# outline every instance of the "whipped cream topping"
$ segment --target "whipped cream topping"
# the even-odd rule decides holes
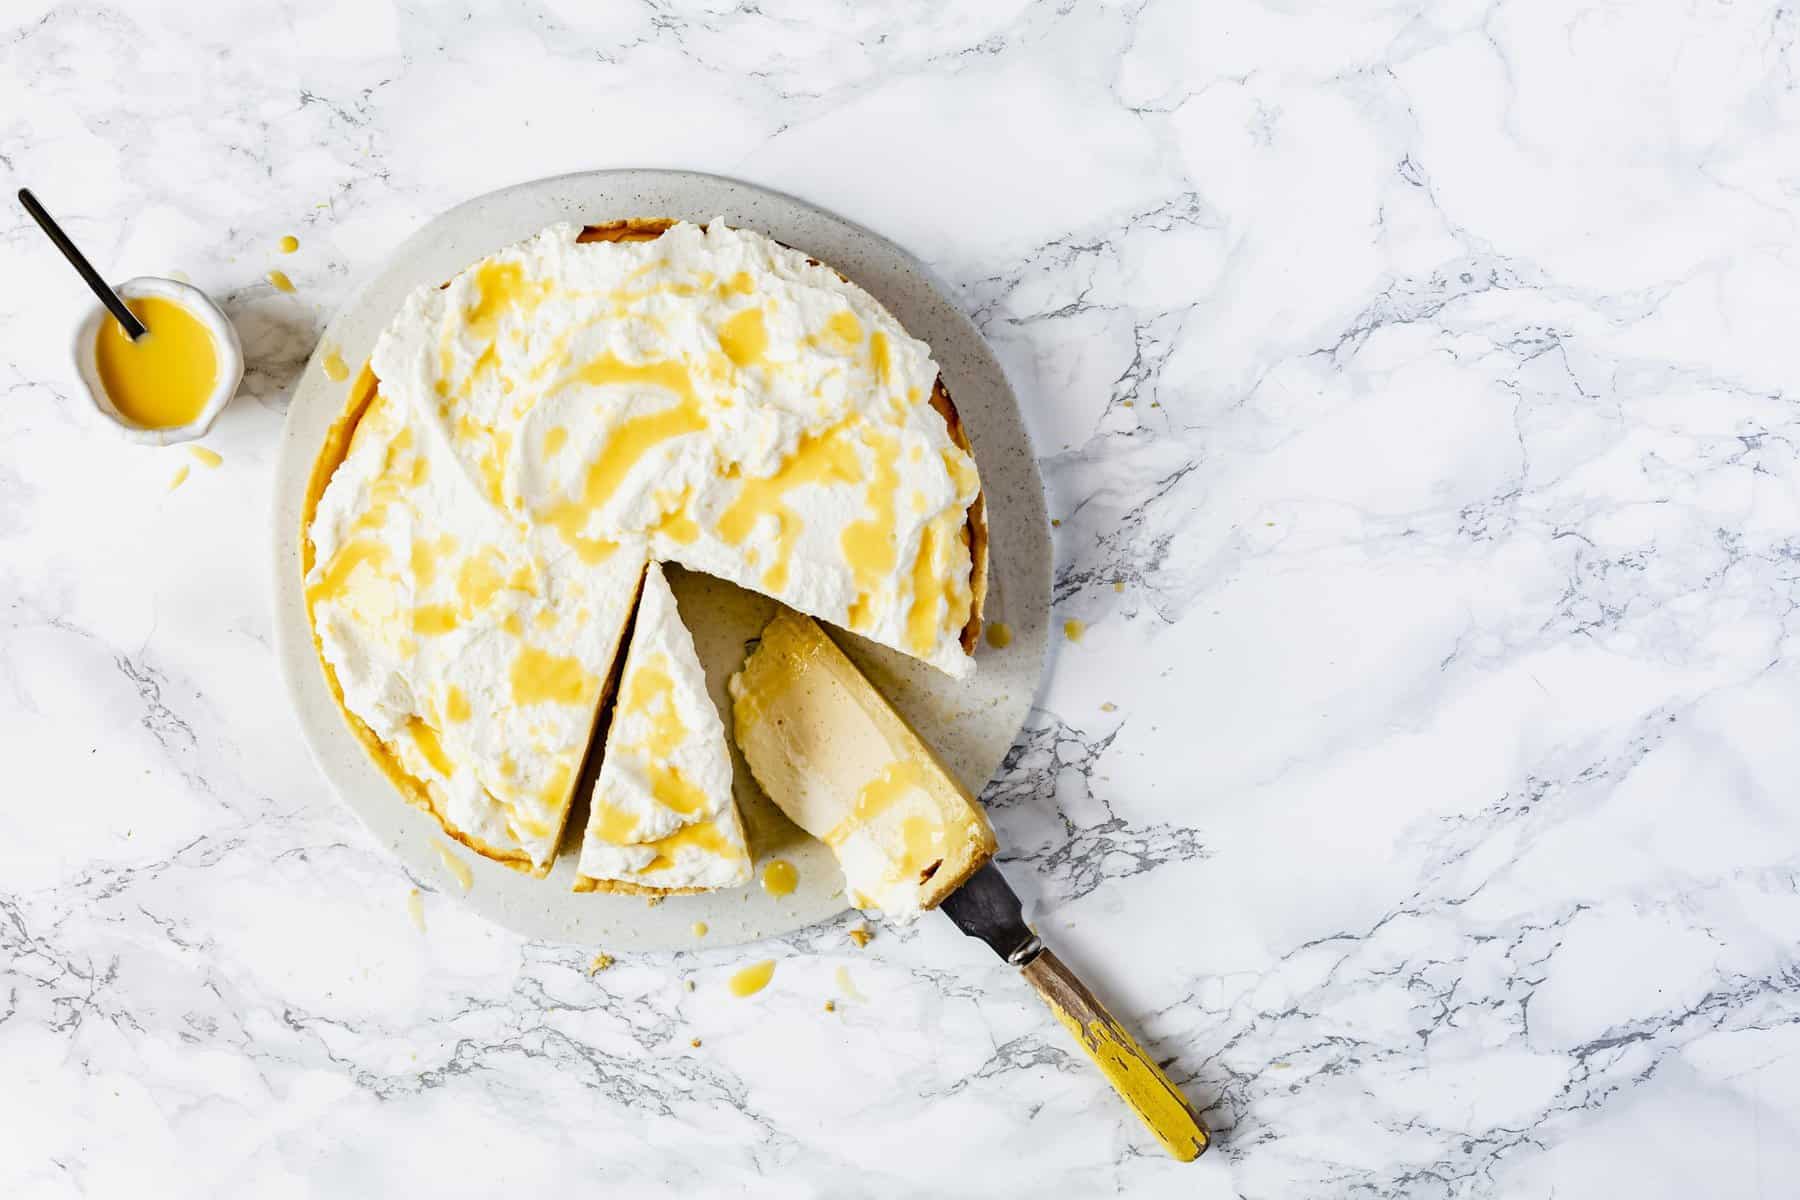
[[[581,876],[653,888],[734,886],[750,880],[751,861],[732,795],[732,766],[722,721],[707,692],[704,671],[661,568],[653,564],[646,575],[593,796],[578,867]]]
[[[443,288],[422,288],[407,299],[371,356],[380,389],[314,512],[308,594],[316,630],[349,709],[380,738],[451,828],[486,852],[548,866],[600,696],[646,562],[666,559],[726,578],[962,675],[973,668],[958,639],[972,608],[966,510],[980,490],[974,466],[929,401],[938,370],[928,351],[870,296],[796,252],[716,222],[705,228],[679,223],[651,242],[580,242],[580,227],[561,224],[472,266]]]
[[[641,536],[654,557],[720,576],[964,676],[973,666],[958,642],[972,606],[965,513],[980,489],[975,467],[929,401],[939,371],[928,350],[867,293],[766,237],[713,225],[677,224],[651,242],[580,243],[578,226],[559,225],[485,260],[442,288],[416,291],[377,346],[373,364],[383,386],[429,423],[491,505],[527,529],[542,556],[592,558]]]

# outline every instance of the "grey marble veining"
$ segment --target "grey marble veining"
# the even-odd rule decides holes
[[[1800,411],[1786,394],[1800,367],[1795,13],[1775,4],[995,4],[373,3],[63,6],[22,0],[0,12],[0,172],[35,189],[112,277],[180,270],[226,304],[245,341],[247,384],[208,440],[226,462],[165,490],[186,453],[112,441],[79,411],[65,348],[83,293],[17,208],[0,210],[0,756],[10,767],[0,855],[0,1194],[26,1196],[495,1194],[569,1190],[780,1195],[1784,1196],[1800,1168],[1800,677]],[[411,881],[326,793],[282,704],[267,627],[265,481],[292,380],[351,282],[429,215],[495,186],[570,170],[631,164],[716,170],[800,195],[896,239],[949,281],[1002,357],[1025,406],[1057,521],[1056,614],[1087,629],[1057,649],[1031,722],[987,794],[1011,875],[1043,928],[1208,1111],[1218,1146],[1193,1167],[1166,1161],[1005,968],[939,921],[852,946],[841,920],[774,943],[775,983],[748,1003],[723,988],[741,950],[631,957],[590,976],[594,950],[521,942],[427,890],[422,932],[407,912]]]

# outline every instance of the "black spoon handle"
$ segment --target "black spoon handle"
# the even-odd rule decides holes
[[[134,341],[146,332],[146,328],[108,284],[102,279],[85,257],[28,189],[21,188],[18,193],[18,200],[56,247],[82,277],[84,281]]]

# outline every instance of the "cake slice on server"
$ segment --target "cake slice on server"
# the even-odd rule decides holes
[[[792,821],[830,847],[842,868],[852,904],[904,922],[937,905],[994,855],[996,840],[983,811],[900,716],[813,620],[785,608],[767,626],[757,647],[731,681],[736,739],[760,786]]]
[[[582,844],[575,890],[655,894],[691,893],[741,885],[751,879],[752,861],[732,792],[733,771],[724,726],[708,693],[703,669],[661,567],[653,563],[646,574]]]

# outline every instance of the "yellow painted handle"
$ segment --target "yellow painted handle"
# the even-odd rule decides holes
[[[1128,1103],[1174,1158],[1184,1162],[1193,1160],[1207,1148],[1209,1137],[1181,1091],[1055,954],[1046,949],[1021,968],[1022,973],[1119,1094]]]

